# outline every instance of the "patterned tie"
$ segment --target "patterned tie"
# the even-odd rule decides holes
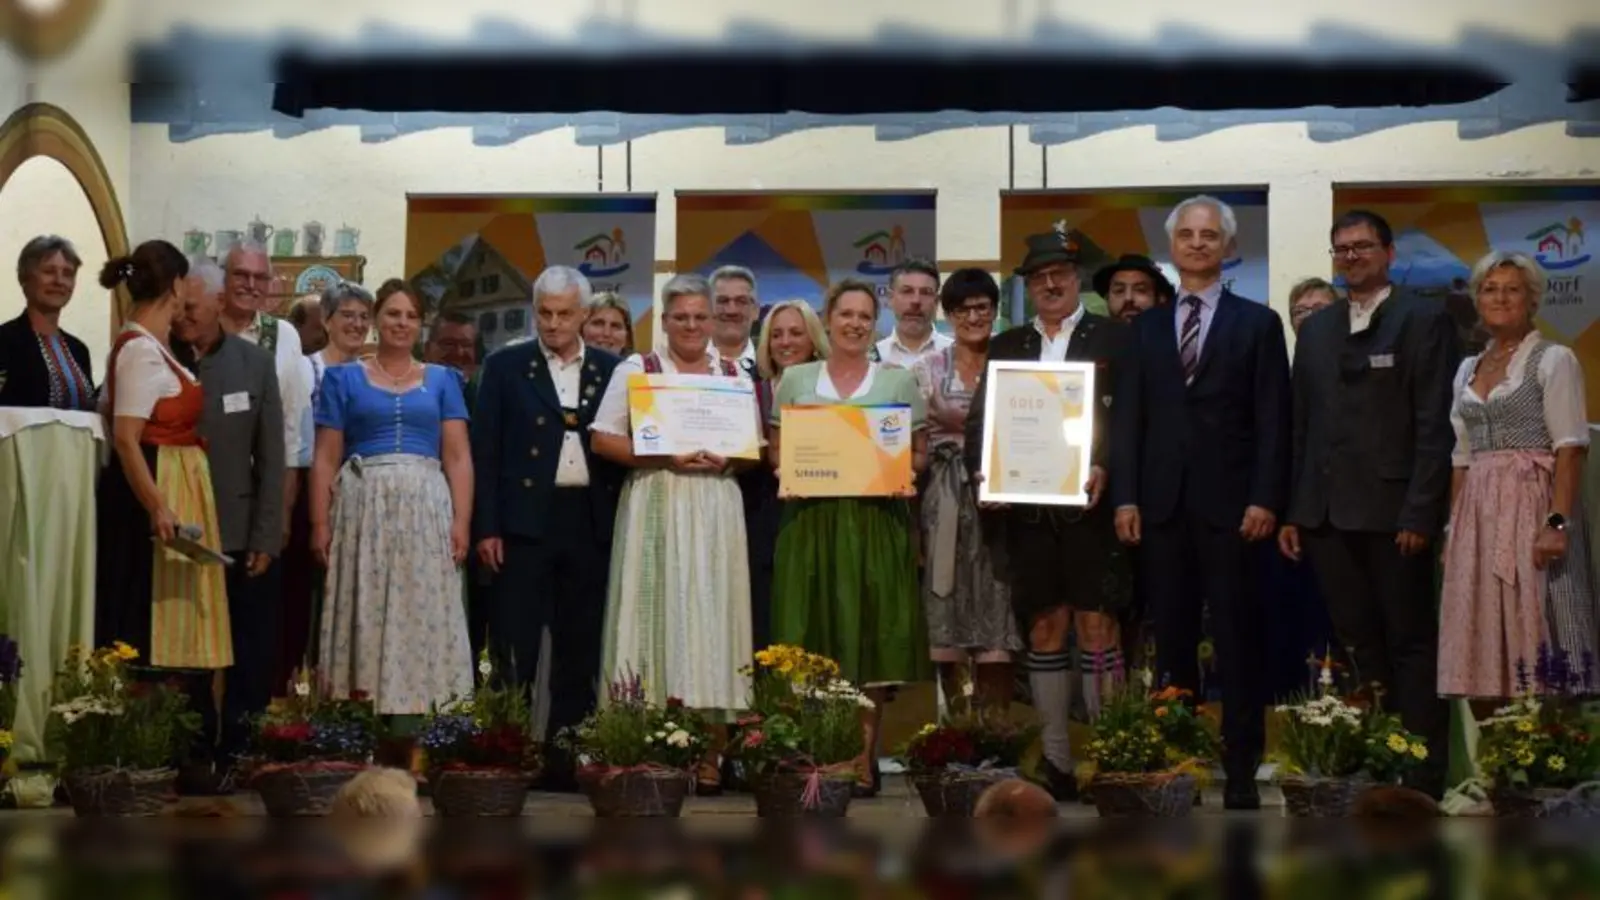
[[[1186,385],[1192,384],[1198,362],[1200,346],[1201,314],[1201,301],[1199,297],[1191,295],[1182,300],[1189,308],[1182,327],[1180,342],[1180,359],[1184,373]]]

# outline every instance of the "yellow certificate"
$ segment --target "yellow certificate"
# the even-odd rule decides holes
[[[912,489],[912,416],[909,404],[858,406],[841,404],[784,406],[780,414],[780,496],[801,498],[894,496],[909,494]]]
[[[1060,363],[991,361],[987,369],[980,500],[989,502],[1084,506],[1089,502],[1086,487],[1095,413],[1094,364],[1085,362]]]
[[[630,373],[628,391],[634,454],[642,456],[670,456],[705,451],[730,459],[759,459],[762,452],[754,387],[748,380],[706,375]]]

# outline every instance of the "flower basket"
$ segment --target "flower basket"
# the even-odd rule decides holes
[[[1490,799],[1496,817],[1513,818],[1531,818],[1542,817],[1547,802],[1562,800],[1569,792],[1564,788],[1520,788],[1502,787],[1497,785],[1490,790]]]
[[[1090,790],[1099,816],[1105,818],[1136,817],[1150,817],[1171,818],[1189,816],[1194,803],[1195,778],[1188,774],[1170,771],[1157,773],[1103,773],[1095,775],[1090,784]]]
[[[1284,776],[1279,783],[1285,798],[1285,806],[1289,816],[1300,818],[1340,818],[1348,816],[1357,797],[1374,784],[1371,780],[1363,777],[1327,778],[1307,776]]]
[[[817,768],[810,773],[792,772],[764,773],[750,778],[751,791],[756,801],[757,815],[764,818],[808,817],[838,818],[846,816],[852,797],[852,788],[856,780],[853,765],[847,763],[839,766]]]
[[[430,771],[427,777],[436,814],[445,817],[513,817],[521,815],[533,777],[531,773],[509,768],[457,768]]]
[[[606,818],[661,817],[675,818],[679,816],[686,798],[694,785],[693,772],[656,766],[617,768],[590,766],[579,771],[578,779],[596,817]]]
[[[336,794],[344,785],[368,767],[354,763],[325,762],[305,764],[270,765],[258,770],[253,777],[252,786],[259,794],[268,815],[275,818],[313,817],[326,815]]]
[[[946,768],[912,773],[907,777],[922,801],[928,817],[970,817],[980,796],[991,786],[1007,779],[1017,777],[1014,769],[996,769]]]
[[[147,770],[106,767],[65,771],[63,778],[69,799],[77,817],[147,817],[160,815],[175,796],[174,785],[177,773],[172,769]]]

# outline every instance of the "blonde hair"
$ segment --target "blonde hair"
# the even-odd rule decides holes
[[[608,309],[616,311],[620,314],[627,334],[626,350],[631,354],[634,344],[634,330],[631,312],[626,301],[621,294],[611,291],[594,293],[586,305],[585,321],[601,309]]]
[[[845,278],[831,286],[826,294],[823,311],[822,319],[826,320],[830,318],[840,298],[847,293],[856,292],[866,293],[872,300],[873,313],[875,318],[880,314],[880,302],[876,286],[870,282],[855,278]]]
[[[329,816],[341,818],[412,818],[421,816],[421,809],[417,794],[417,782],[408,772],[393,768],[370,768],[360,773],[344,785],[335,796],[330,806]]]
[[[1524,280],[1530,306],[1530,312],[1537,310],[1546,290],[1547,279],[1542,267],[1532,258],[1525,254],[1517,252],[1492,251],[1477,262],[1471,273],[1469,283],[1471,294],[1475,300],[1484,282],[1491,273],[1502,268],[1512,268],[1517,270]]]
[[[762,378],[772,380],[780,373],[771,352],[771,325],[779,313],[792,309],[800,315],[805,329],[813,344],[815,360],[825,360],[829,353],[828,340],[820,319],[809,303],[801,299],[790,299],[775,304],[768,310],[762,325],[756,349],[756,366]]]

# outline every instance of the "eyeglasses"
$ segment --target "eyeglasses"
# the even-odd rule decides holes
[[[993,317],[997,311],[992,304],[983,304],[985,305],[959,307],[948,314],[951,319],[980,320]]]
[[[1352,244],[1341,244],[1330,247],[1328,252],[1331,257],[1338,258],[1345,258],[1369,255],[1378,249],[1380,245],[1369,241],[1363,241]]]

